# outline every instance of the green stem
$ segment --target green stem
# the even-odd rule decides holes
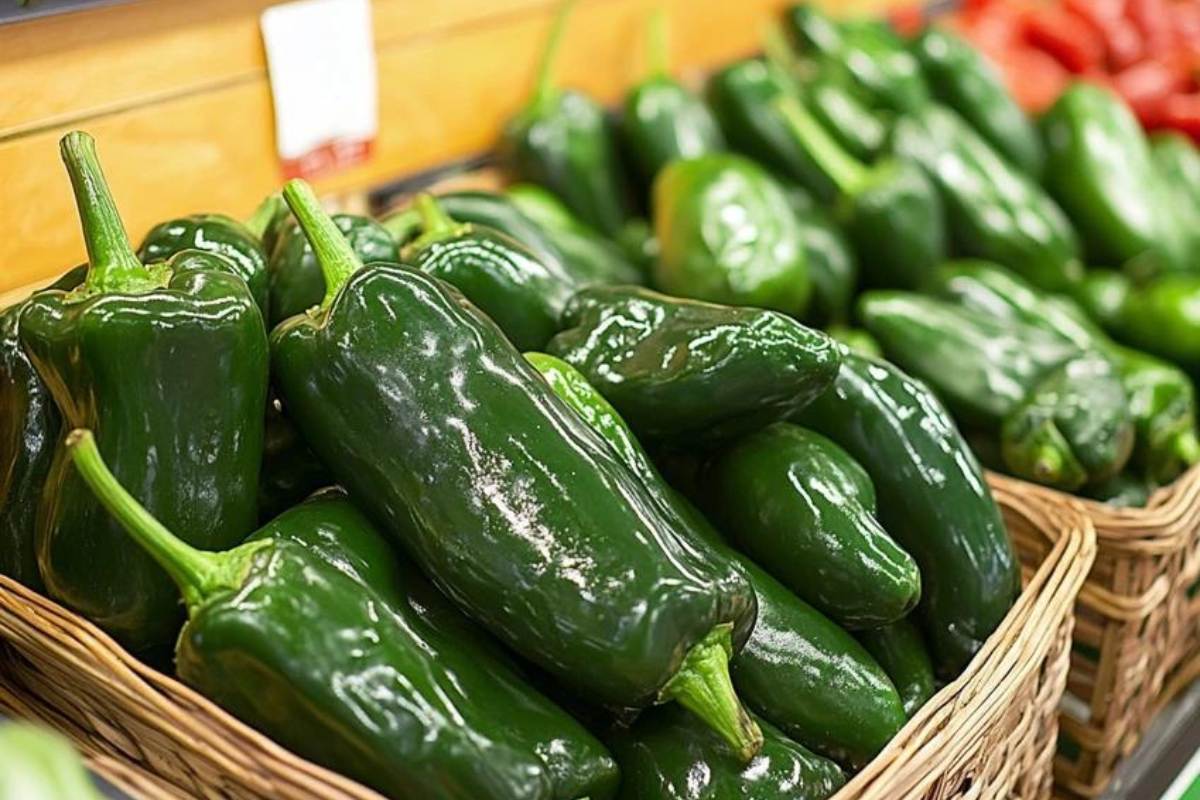
[[[256,541],[222,553],[217,553],[198,550],[175,536],[156,519],[122,486],[103,461],[90,430],[76,429],[67,436],[66,443],[75,467],[101,503],[168,574],[179,588],[190,611],[194,610],[215,593],[238,589],[244,581],[254,554],[272,544],[271,540]]]
[[[648,28],[648,39],[649,77],[668,77],[670,73],[670,65],[666,13],[663,8],[659,7],[651,15]]]
[[[716,627],[688,652],[679,670],[668,682],[659,695],[659,702],[676,701],[697,715],[701,720],[725,739],[743,763],[749,762],[761,749],[763,742],[761,730],[743,707],[733,687],[727,664],[732,654],[731,632],[733,625],[725,624]]]
[[[1200,461],[1200,439],[1198,439],[1195,430],[1188,429],[1179,432],[1172,440],[1172,451],[1182,462],[1185,466],[1189,467]]]
[[[262,201],[249,218],[245,220],[246,227],[261,241],[272,223],[276,218],[286,212],[286,205],[280,193],[273,193]]]
[[[419,235],[421,228],[420,216],[415,208],[409,207],[393,213],[382,219],[380,223],[389,234],[398,247],[402,248],[408,245]]]
[[[799,69],[799,60],[788,41],[783,29],[779,23],[773,22],[767,26],[764,35],[764,54],[768,62],[788,76],[794,79]]]
[[[411,248],[417,250],[439,241],[462,235],[470,230],[470,224],[457,222],[443,209],[434,196],[428,193],[421,193],[413,200],[413,206],[420,219],[421,235],[412,243]]]
[[[796,95],[786,94],[773,101],[776,111],[781,115],[798,142],[821,171],[825,174],[844,197],[852,199],[858,195],[868,182],[871,170],[847,153],[807,110]]]
[[[330,306],[338,292],[351,276],[363,266],[361,260],[331,218],[324,211],[308,183],[301,179],[292,179],[284,186],[283,196],[310,244],[323,274],[326,291],[320,307],[324,310]]]
[[[557,11],[541,57],[541,61],[537,71],[532,104],[533,108],[542,108],[548,103],[555,93],[554,75],[553,70],[563,40],[567,21],[574,7],[576,0],[563,0]]]
[[[121,291],[145,284],[148,274],[132,247],[98,160],[93,138],[83,131],[71,131],[60,140],[60,153],[70,178],[79,215],[89,261],[89,269],[84,285],[89,292]]]

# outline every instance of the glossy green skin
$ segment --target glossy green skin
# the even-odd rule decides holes
[[[626,98],[621,128],[626,146],[644,187],[649,187],[660,169],[672,160],[691,158],[725,150],[725,141],[715,118],[705,103],[677,81],[665,74],[646,79],[633,88]]]
[[[99,447],[114,474],[146,508],[187,542],[204,549],[224,550],[244,537],[257,522],[256,493],[262,451],[269,351],[262,316],[241,278],[229,272],[229,261],[207,252],[185,251],[170,260],[171,277],[167,286],[140,294],[73,294],[50,290],[31,298],[20,319],[20,340],[64,418],[64,429],[94,429]],[[90,618],[135,652],[171,644],[183,618],[172,581],[115,521],[85,487],[60,440],[42,494],[35,537],[40,572],[51,596]]]
[[[533,105],[520,113],[506,126],[500,147],[502,158],[517,178],[546,186],[561,198],[584,221],[609,236],[615,236],[631,214],[629,193],[619,156],[616,138],[606,118],[604,109],[586,95],[575,91],[555,91],[543,103]]]
[[[1005,617],[1021,585],[1018,565],[998,510],[978,464],[944,407],[927,387],[890,364],[846,352],[835,386],[798,415],[795,421],[832,439],[868,471],[878,496],[878,516],[887,531],[915,558],[922,576],[922,600],[918,611],[939,675],[955,677]]]
[[[1083,238],[1089,262],[1122,265],[1138,278],[1166,271],[1193,270],[1200,266],[1187,258],[1183,227],[1169,204],[1169,195],[1157,171],[1140,124],[1124,102],[1105,89],[1080,82],[1067,89],[1040,120],[1047,153],[1044,183],[1070,216]]]
[[[570,272],[578,285],[603,284],[638,284],[644,282],[645,276],[641,267],[630,258],[622,247],[581,221],[551,192],[533,184],[520,184],[506,188],[505,195],[518,210],[539,226],[561,255],[562,260],[570,266]]]
[[[299,432],[282,411],[281,405],[277,399],[272,398],[268,401],[264,435],[263,456],[258,489],[258,512],[260,521],[264,523],[302,501],[318,489],[333,484],[332,478],[304,441]]]
[[[1122,273],[1113,270],[1101,269],[1089,269],[1084,279],[1070,295],[1081,306],[1089,317],[1109,332],[1113,332],[1119,327],[1121,314],[1134,288],[1132,281]]]
[[[947,29],[932,27],[927,29],[911,43],[911,50],[918,60],[924,77],[937,100],[952,109],[973,126],[980,135],[1015,166],[1031,176],[1040,176],[1044,165],[1045,153],[1037,128],[1013,98],[998,72],[975,47]]]
[[[1186,257],[1190,264],[1200,266],[1200,226],[1196,226],[1196,220],[1200,219],[1200,155],[1195,144],[1188,137],[1176,132],[1157,132],[1150,137],[1151,155],[1169,195],[1168,202],[1177,219],[1177,226],[1181,228],[1186,248]]]
[[[836,346],[827,336],[776,312],[759,309],[724,306],[669,297],[638,287],[593,287],[582,291],[570,301],[561,319],[563,330],[549,342],[548,351],[578,368],[643,438],[682,443],[717,442],[784,418],[830,387],[837,373],[839,358]]]
[[[37,568],[34,535],[38,503],[59,437],[60,416],[49,391],[18,341],[18,319],[28,301],[21,301],[0,312],[0,464],[0,573],[38,591],[42,591],[42,581]],[[85,265],[68,272],[50,288],[69,290],[81,283],[87,271]]]
[[[178,644],[177,665],[181,679],[292,751],[394,797],[536,800],[612,797],[618,780],[617,767],[603,747],[569,716],[523,682],[507,663],[492,656],[483,635],[454,613],[411,565],[396,561],[382,535],[343,497],[326,493],[287,512],[250,537],[275,543],[256,557],[240,589],[214,595],[193,611]]]
[[[889,125],[880,115],[862,102],[856,94],[844,85],[842,81],[826,76],[820,76],[804,85],[804,92],[809,110],[847,152],[857,159],[867,162],[873,161],[881,152],[886,142]]]
[[[870,481],[861,467],[826,437],[786,423],[779,423],[747,436],[715,456],[706,469],[701,490],[703,504],[733,543],[804,600],[850,631],[883,626],[906,616],[917,604],[921,591],[920,573],[913,559],[897,545],[858,499],[863,484]]]
[[[419,271],[404,266],[372,265],[353,274],[322,318],[295,318],[272,333],[272,366],[287,411],[319,457],[360,505],[386,528],[442,590],[505,643],[595,704],[633,708],[651,703],[678,670],[687,651],[720,625],[737,625],[754,614],[753,593],[740,571],[674,535],[641,484],[618,460],[606,443],[558,399],[491,321],[448,286]],[[429,353],[454,354],[450,366]]]
[[[1143,286],[1131,288],[1110,327],[1117,339],[1128,345],[1162,357],[1179,365],[1194,375],[1200,373],[1200,275],[1182,274],[1167,274]]]
[[[830,796],[845,783],[845,777],[837,765],[810,752],[761,719],[757,721],[764,735],[763,750],[748,764],[741,764],[720,738],[696,725],[678,710],[669,707],[645,713],[630,730],[614,732],[607,740],[622,771],[620,800],[821,800]]]
[[[232,272],[245,280],[255,301],[266,317],[268,313],[268,272],[267,255],[260,241],[243,222],[223,214],[208,213],[187,216],[167,221],[155,226],[147,233],[138,250],[139,258],[146,264],[168,260],[183,250],[198,250],[214,253],[227,259],[233,266]]]
[[[758,616],[744,648],[731,662],[732,678],[742,699],[800,743],[842,763],[861,766],[879,752],[905,722],[899,695],[879,666],[847,632],[799,598],[745,556],[731,549],[696,508],[666,483],[623,419],[578,372],[539,355],[528,356],[554,389],[595,430],[600,433],[657,499],[681,518],[681,529],[734,558],[749,576],[757,598]]]
[[[101,795],[93,783],[79,755],[66,738],[50,730],[26,723],[10,723],[0,724],[0,800],[101,800]]]
[[[799,183],[824,203],[832,202],[837,193],[835,185],[799,143],[773,104],[780,98],[798,93],[792,77],[776,66],[754,58],[734,63],[715,74],[710,80],[707,89],[708,102],[730,146],[765,165],[771,170]]]
[[[669,294],[731,305],[747,305],[773,309],[799,317],[806,310],[811,290],[801,230],[782,188],[757,164],[734,154],[719,154],[670,164],[658,174],[653,194],[655,232],[661,252],[653,274],[654,287]]]
[[[279,228],[268,265],[270,300],[270,324],[272,328],[287,318],[304,312],[320,303],[325,294],[326,284],[310,244],[295,221],[290,218]],[[363,263],[396,261],[398,257],[397,247],[388,231],[377,222],[367,217],[347,214],[335,214],[332,218]]]
[[[1083,272],[1075,233],[1061,207],[1027,175],[1008,162],[956,113],[932,103],[924,111],[900,118],[892,130],[891,149],[895,154],[922,166],[941,194],[954,251],[962,256],[984,258],[1011,268],[1040,288],[1055,291],[1067,290],[1081,279]]]
[[[902,699],[905,714],[910,718],[932,697],[936,689],[933,666],[919,629],[911,620],[905,619],[881,628],[857,632],[856,637],[887,673]]]
[[[475,225],[468,225],[459,233],[425,243],[419,241],[404,252],[406,260],[419,269],[456,287],[463,295],[496,323],[516,348],[527,350],[542,348],[558,330],[558,316],[576,288],[564,276],[541,262],[531,250],[497,230]]]
[[[848,319],[853,298],[858,285],[859,266],[855,251],[845,233],[836,225],[825,211],[815,206],[806,210],[795,209],[801,230],[812,289],[812,297],[804,320],[819,325],[842,322]]]

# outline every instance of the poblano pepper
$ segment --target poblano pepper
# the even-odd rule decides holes
[[[0,486],[0,573],[38,591],[44,589],[38,569],[34,543],[37,511],[42,490],[59,438],[60,416],[48,389],[19,342],[19,317],[29,300],[23,300],[0,312]],[[68,272],[48,288],[69,291],[79,285],[86,275],[87,267],[83,265]]]
[[[583,220],[609,236],[616,236],[631,214],[630,200],[615,135],[601,106],[581,92],[559,89],[553,82],[553,63],[561,42],[572,0],[562,3],[548,40],[533,93],[527,103],[506,125],[500,146],[501,157],[516,177],[543,185],[556,193]]]
[[[975,128],[982,137],[1015,166],[1035,178],[1040,176],[1044,165],[1045,155],[1038,130],[1008,90],[1001,75],[977,48],[949,30],[941,27],[929,27],[914,40],[910,46],[936,99],[955,111]]]
[[[101,800],[102,796],[87,771],[80,756],[63,736],[51,730],[27,723],[0,723],[0,800]]]
[[[270,299],[270,324],[272,328],[289,317],[303,312],[320,303],[325,294],[324,280],[310,245],[294,219],[289,218],[278,227],[274,249],[270,253],[268,268]],[[335,214],[332,218],[364,264],[378,261],[393,262],[398,259],[398,250],[389,232],[379,223],[367,217],[349,214]]]
[[[363,268],[303,182],[292,181],[283,194],[311,240],[331,290],[318,313],[290,319],[271,334],[275,381],[289,415],[336,478],[457,604],[514,649],[591,702],[612,707],[637,707],[675,700],[685,705],[725,737],[745,760],[757,751],[762,739],[738,701],[726,674],[733,629],[754,614],[754,594],[735,564],[694,546],[673,531],[642,486],[605,443],[562,403],[491,322],[453,288],[410,266],[377,264]]]
[[[1158,356],[1178,365],[1193,375],[1200,375],[1200,275],[1178,273],[1164,275],[1140,286],[1117,274],[1096,272],[1085,288],[1090,296],[1083,298],[1084,306],[1122,343]]]
[[[848,88],[840,81],[828,75],[819,74],[801,84],[807,108],[817,120],[853,158],[869,163],[880,155],[886,143],[890,121],[868,107]]]
[[[525,354],[559,396],[607,441],[656,499],[682,520],[682,527],[691,535],[733,557],[749,575],[758,601],[758,616],[746,645],[730,664],[736,688],[747,704],[806,747],[848,765],[859,768],[875,756],[903,725],[904,713],[899,696],[883,671],[847,632],[792,593],[743,554],[733,551],[694,506],[668,485],[617,411],[569,364],[544,353]]]
[[[304,441],[299,432],[286,416],[278,399],[273,397],[268,401],[265,425],[263,454],[258,493],[259,521],[265,522],[305,499],[316,490],[333,484],[332,478]]]
[[[895,686],[902,700],[905,713],[910,718],[932,697],[936,689],[933,666],[919,629],[909,618],[881,628],[857,632],[856,637],[884,669]]]
[[[1200,227],[1197,223],[1200,218],[1200,151],[1192,140],[1179,132],[1157,132],[1150,137],[1151,155],[1169,198],[1168,202],[1182,232],[1185,259],[1196,268],[1200,268]]]
[[[256,502],[267,388],[268,350],[262,314],[232,263],[213,253],[185,249],[169,261],[144,266],[134,253],[98,163],[91,137],[76,131],[63,137],[61,149],[74,190],[90,261],[83,285],[69,292],[47,291],[33,297],[20,316],[19,339],[52,395],[67,427],[91,426],[115,473],[152,512],[196,546],[219,548],[238,542],[257,523]],[[128,538],[80,483],[61,441],[42,492],[36,535],[39,568],[50,595],[95,621],[134,652],[171,644],[183,619],[169,577]]]
[[[194,214],[160,223],[147,233],[138,250],[138,257],[146,264],[167,260],[184,250],[198,250],[214,253],[228,259],[234,268],[233,272],[244,279],[265,318],[268,314],[269,295],[268,290],[267,257],[268,253],[263,244],[262,237],[282,205],[282,200],[276,194],[265,199],[252,216],[244,222],[224,214],[214,213]]]
[[[725,800],[736,797],[748,800],[824,800],[834,794],[845,782],[845,777],[836,764],[812,753],[789,739],[765,721],[759,721],[765,737],[763,749],[755,759],[746,764],[737,759],[725,743],[708,731],[697,727],[684,715],[670,707],[646,713],[627,731],[615,731],[607,740],[620,766],[622,774],[620,800],[649,800],[655,798],[678,800]]]
[[[386,542],[357,509],[339,495],[324,495],[287,511],[236,548],[220,552],[198,550],[179,539],[123,489],[102,460],[89,431],[76,430],[68,440],[76,470],[130,537],[172,577],[188,608],[188,620],[177,643],[176,668],[183,681],[290,750],[396,798],[551,800],[612,796],[619,776],[609,754],[578,723],[527,685],[470,630],[465,620],[448,626],[434,624],[424,606],[436,595],[414,568],[394,562]]]
[[[763,307],[798,316],[804,313],[812,291],[800,228],[781,186],[762,168],[748,159],[730,154],[717,154],[671,163],[658,174],[653,191],[653,219],[661,253],[653,274],[654,287],[670,294],[721,303]]]
[[[795,417],[797,422],[832,439],[868,471],[878,496],[878,517],[888,532],[916,559],[922,577],[922,600],[917,611],[939,674],[950,679],[958,674],[1005,617],[1020,587],[1020,570],[998,509],[976,460],[943,406],[927,387],[889,363],[846,352],[835,385]]]
[[[1169,195],[1152,159],[1141,125],[1123,100],[1110,91],[1080,81],[1068,88],[1042,118],[1041,123],[1047,154],[1044,182],[1071,218],[1083,238],[1089,263],[1118,264],[1140,278],[1171,271],[1196,271],[1200,265],[1189,260],[1183,225],[1169,202]]]
[[[777,312],[751,308],[724,306],[666,296],[638,287],[591,287],[574,296],[561,316],[561,332],[550,341],[547,350],[580,370],[643,438],[680,443],[717,442],[784,418],[830,387],[836,375],[840,357],[830,338]]]
[[[936,104],[931,104],[922,111],[899,118],[892,131],[891,150],[897,156],[920,165],[939,189],[945,210],[952,249],[962,256],[984,258],[1011,268],[1042,289],[1063,292],[1082,279],[1083,271],[1076,234],[1062,209],[1034,180],[1007,161],[956,113]]]
[[[1145,506],[1148,502],[1150,495],[1155,487],[1145,479],[1134,474],[1122,473],[1107,481],[1089,488],[1086,494],[1090,498],[1118,508],[1140,508]]]
[[[824,210],[814,206],[806,210],[796,209],[796,216],[801,228],[812,289],[812,297],[804,319],[808,322],[822,325],[843,322],[849,318],[851,304],[858,285],[859,267],[855,252],[848,238]]]

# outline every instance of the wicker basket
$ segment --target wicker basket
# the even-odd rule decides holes
[[[1063,737],[1054,771],[1060,792],[1091,798],[1104,792],[1120,759],[1132,750],[1158,710],[1200,673],[1200,597],[1190,592],[1200,570],[1200,470],[1199,466],[1153,496],[1145,508],[1121,509],[1090,501],[1079,501],[1059,492],[1003,476],[988,475],[994,489],[1081,507],[1092,523],[1097,535],[1097,558],[1077,601],[1070,673],[1060,721]]]
[[[0,576],[0,711],[42,721],[68,734],[100,770],[137,796],[155,798],[172,796],[360,800],[379,796],[350,781],[299,759],[232,718],[188,688],[134,660],[95,627],[39,595]],[[836,796],[836,800],[1049,797],[1059,701],[1065,686],[1072,623],[1071,608],[1095,553],[1094,533],[1078,508],[1000,489],[996,492],[1012,536],[1020,544],[1026,588],[1002,625],[961,677],[940,691],[877,758]]]

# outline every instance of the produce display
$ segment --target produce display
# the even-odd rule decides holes
[[[1020,591],[1020,567],[980,464],[1081,496],[1134,505],[1200,460],[1192,373],[1200,366],[1200,156],[1183,137],[1148,139],[1125,104],[1101,87],[1076,85],[1033,121],[968,42],[935,25],[906,38],[877,20],[834,20],[808,4],[788,9],[765,39],[765,55],[718,68],[699,92],[667,73],[663,20],[650,26],[654,66],[615,114],[552,78],[571,3],[556,18],[533,93],[504,130],[498,153],[511,182],[504,190],[422,193],[381,219],[325,213],[307,183],[293,179],[244,222],[211,212],[161,222],[133,249],[88,134],[67,133],[61,144],[89,260],[0,314],[0,572],[89,618],[139,658],[166,671],[293,752],[393,797],[456,800],[825,799],[869,763],[944,683],[955,680],[1001,624]]]

